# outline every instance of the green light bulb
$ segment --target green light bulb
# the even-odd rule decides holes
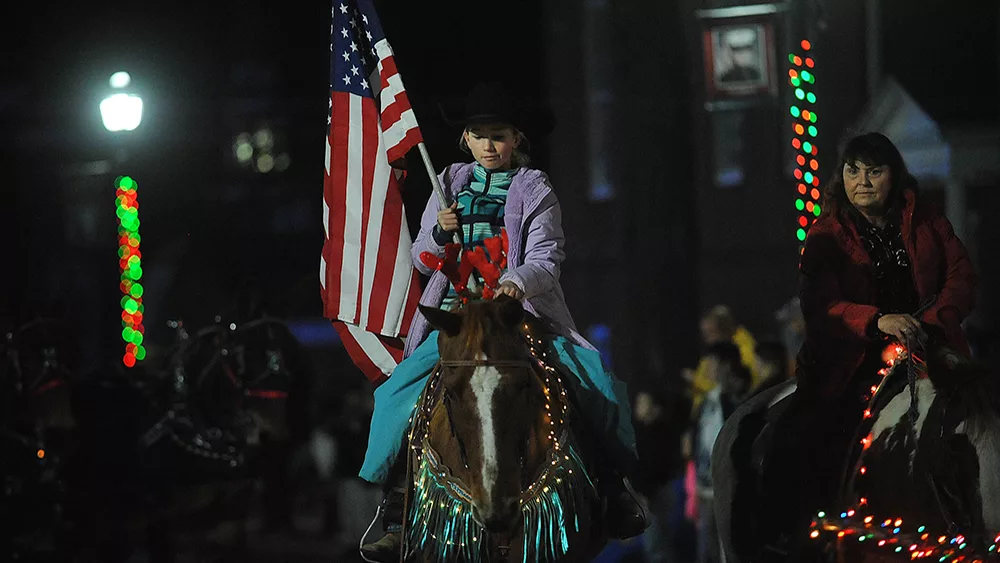
[[[812,149],[812,144],[807,141],[803,143],[802,147],[803,151],[807,153],[811,153]]]
[[[144,360],[146,356],[146,351],[144,347],[140,345],[136,346],[135,355],[136,360]]]
[[[794,117],[799,117],[801,112],[800,113],[800,109],[796,106],[791,106],[790,109],[790,114]]]
[[[130,294],[135,298],[141,298],[143,294],[144,290],[143,286],[137,283],[132,285],[130,289]]]
[[[135,331],[130,327],[125,327],[122,331],[122,337],[125,342],[131,342],[132,335]]]
[[[810,92],[808,93],[807,94],[807,101],[811,103],[815,103],[816,101],[816,97],[814,93]]]
[[[809,126],[808,131],[810,136],[815,137],[817,136],[818,132],[815,126]]]
[[[790,79],[790,81],[792,85],[797,87],[801,85],[801,81],[798,77],[794,77]]]
[[[795,93],[795,97],[800,100],[803,100],[805,96],[804,91],[800,88],[796,88]]]
[[[797,230],[796,235],[799,241],[804,241],[806,238],[806,233],[804,229],[800,228],[798,229]]]
[[[814,123],[816,122],[818,118],[816,114],[814,113],[810,113],[810,120],[813,124]]]
[[[788,56],[788,58],[789,62],[794,64],[795,55],[793,53],[789,53]]]
[[[125,311],[130,314],[134,314],[138,310],[138,306],[137,302],[133,299],[129,298],[124,307]]]
[[[803,80],[810,81],[811,75],[808,70],[804,70],[801,72],[801,76]]]
[[[804,176],[804,179],[806,183],[812,183],[813,179],[813,174],[810,172],[806,172]]]
[[[123,296],[120,301],[120,306],[124,309],[126,305],[130,299],[128,296]]]
[[[802,199],[797,199],[795,202],[795,206],[797,210],[802,211],[805,207],[805,205]]]
[[[142,268],[139,266],[134,266],[129,269],[131,279],[137,281],[141,279],[142,275]]]
[[[133,333],[131,341],[132,343],[137,345],[137,346],[142,344],[143,340],[144,337],[142,333],[138,331],[133,331]]]
[[[815,203],[813,210],[814,216],[819,217],[821,213],[821,209],[820,205],[816,204]]]

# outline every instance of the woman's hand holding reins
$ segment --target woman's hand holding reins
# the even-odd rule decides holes
[[[912,316],[907,314],[887,314],[878,319],[877,326],[880,331],[895,338],[901,342],[905,343],[908,339],[914,339],[922,344],[926,343],[927,336],[919,321]]]
[[[508,280],[501,283],[495,292],[494,298],[498,297],[501,295],[506,295],[515,299],[519,300],[524,296],[524,292],[513,282]]]
[[[449,208],[439,210],[437,214],[437,222],[439,227],[444,231],[451,232],[459,230],[460,222],[457,210],[457,203],[453,203]]]

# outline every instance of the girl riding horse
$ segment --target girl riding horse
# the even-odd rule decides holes
[[[451,165],[438,177],[452,204],[441,211],[434,196],[428,201],[412,251],[414,264],[421,273],[432,276],[421,298],[421,305],[449,310],[458,309],[462,298],[443,272],[433,270],[420,256],[429,254],[439,259],[445,258],[445,247],[457,234],[464,251],[482,246],[485,240],[505,234],[509,238],[508,261],[495,292],[521,301],[526,311],[545,320],[553,332],[546,342],[547,352],[571,378],[575,399],[601,447],[601,466],[610,476],[600,481],[609,500],[608,519],[614,526],[609,535],[623,538],[638,535],[646,526],[646,517],[625,479],[638,460],[625,386],[604,368],[599,352],[579,334],[569,312],[559,282],[560,267],[565,256],[560,206],[545,173],[528,167],[523,130],[528,124],[528,108],[518,105],[507,89],[496,83],[480,83],[470,92],[459,119],[448,119],[462,125],[461,147],[474,157],[475,163]],[[439,362],[438,337],[422,314],[417,313],[410,328],[402,361],[388,380],[377,389],[367,455],[359,476],[368,481],[383,484],[386,490],[383,525],[386,535],[377,542],[362,547],[364,557],[377,561],[398,560],[405,474],[400,462],[409,418],[434,366]],[[484,280],[475,273],[472,282],[479,284]]]

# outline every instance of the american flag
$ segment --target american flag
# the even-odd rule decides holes
[[[327,233],[321,258],[320,277],[325,316],[331,319],[354,362],[375,384],[383,381],[402,358],[402,344],[420,296],[418,275],[411,262],[411,242],[401,195],[403,172],[390,166],[423,140],[397,69],[392,50],[382,31],[371,0],[334,0],[332,7],[330,88],[323,221]]]

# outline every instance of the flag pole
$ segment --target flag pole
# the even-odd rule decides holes
[[[439,209],[443,209],[448,208],[449,204],[441,186],[434,168],[431,162],[429,154],[423,141],[418,143],[418,148],[435,193],[437,196],[439,204]]]
[[[439,205],[439,209],[445,209],[449,207],[447,199],[434,168],[431,162],[429,154],[423,141],[420,141],[417,146],[421,155],[426,170],[431,182],[433,190],[437,197]],[[476,282],[474,276],[470,276],[469,283],[469,289],[474,292],[476,289]],[[453,241],[457,244],[461,244],[460,234],[456,231],[453,235]]]

